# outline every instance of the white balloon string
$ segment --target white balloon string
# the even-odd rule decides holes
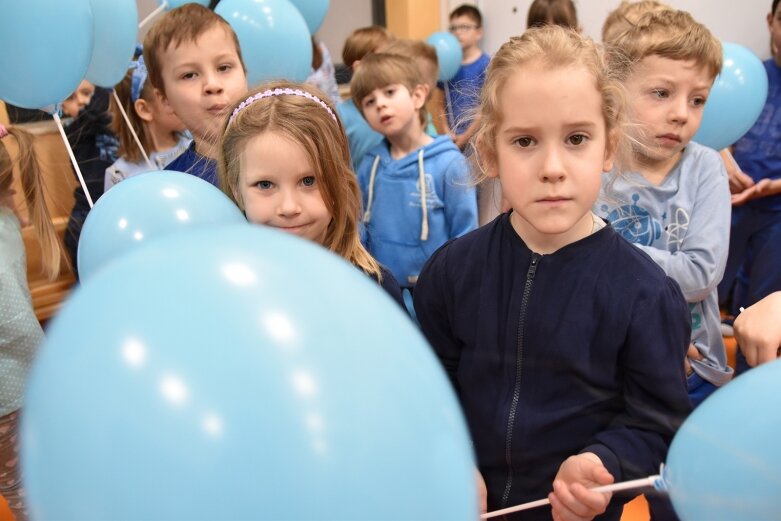
[[[127,114],[124,108],[117,95],[116,90],[112,90],[113,95],[115,102],[121,113],[125,122],[146,162],[151,170],[156,170],[155,165],[151,161],[143,147]]]
[[[94,207],[94,204],[86,185],[85,181],[78,165],[64,130],[60,117],[56,108],[52,114],[64,143],[71,161],[87,200],[90,208]]]
[[[596,492],[613,492],[654,486],[657,481],[661,479],[661,475],[655,475],[644,478],[633,480],[592,488],[590,490]],[[518,505],[511,507],[486,513],[480,515],[480,519],[486,519],[511,513],[535,508],[546,505],[551,502],[547,498]]]
[[[141,21],[138,26],[139,30],[141,30],[153,19],[159,14],[166,9],[168,5],[165,0],[161,5],[154,10]]]

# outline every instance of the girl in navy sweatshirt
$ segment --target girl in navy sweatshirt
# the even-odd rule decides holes
[[[459,396],[473,438],[482,485],[484,479],[489,511],[549,496],[551,506],[522,513],[524,520],[620,519],[623,501],[588,488],[657,474],[675,430],[690,410],[683,363],[690,336],[689,310],[678,286],[646,255],[617,235],[609,224],[592,213],[603,173],[611,170],[622,140],[621,126],[624,98],[620,85],[611,77],[597,45],[571,30],[553,26],[530,30],[504,44],[491,61],[482,95],[480,113],[482,125],[475,138],[477,165],[485,176],[498,178],[511,210],[480,229],[447,243],[434,254],[422,271],[415,291],[415,307],[422,329],[445,367]]]

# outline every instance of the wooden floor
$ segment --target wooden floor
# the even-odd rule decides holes
[[[643,496],[639,496],[625,506],[622,521],[649,521],[650,517],[647,504]],[[725,338],[725,343],[727,348],[728,362],[732,368],[735,366],[735,361],[736,345],[733,338]],[[13,521],[13,517],[11,513],[8,509],[5,500],[0,495],[0,521]]]

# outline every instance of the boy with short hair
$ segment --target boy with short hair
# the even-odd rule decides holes
[[[162,103],[172,108],[193,136],[193,142],[186,151],[166,167],[166,169],[190,173],[217,186],[216,145],[222,132],[225,116],[224,110],[247,91],[246,73],[237,37],[228,23],[212,11],[196,3],[188,3],[165,14],[151,29],[144,39],[144,57],[149,79]]]
[[[431,137],[424,132],[426,87],[419,68],[411,58],[393,54],[376,53],[365,56],[352,81],[352,99],[372,128],[385,138],[365,156],[357,171],[364,202],[364,243],[378,261],[388,267],[403,288],[413,289],[422,266],[433,252],[445,242],[477,227],[477,208],[474,188],[470,185],[466,161],[449,136]]]
[[[463,150],[471,137],[476,131],[479,125],[479,120],[471,118],[472,112],[479,102],[479,97],[485,78],[485,73],[491,58],[480,49],[479,44],[483,36],[482,15],[474,5],[464,4],[451,11],[449,31],[454,34],[459,41],[463,53],[461,66],[454,77],[440,86],[444,91],[445,108],[443,125],[451,135],[457,146]]]
[[[357,170],[365,154],[370,150],[382,142],[383,136],[371,129],[350,97],[336,106],[337,112],[343,123],[348,140],[353,168]],[[350,34],[345,41],[342,53],[343,62],[354,75],[359,66],[362,59],[369,53],[375,52],[396,38],[385,28],[381,26],[374,25],[357,29]]]
[[[605,203],[595,210],[608,219],[619,233],[646,253],[679,284],[689,304],[692,320],[692,339],[685,365],[687,370],[689,395],[695,407],[732,376],[733,370],[727,366],[725,348],[721,334],[717,287],[724,271],[729,240],[730,197],[725,169],[718,152],[690,141],[699,128],[705,104],[716,76],[721,70],[723,55],[720,43],[706,27],[696,22],[689,13],[671,8],[645,13],[612,40],[613,67],[624,80],[630,102],[632,149],[629,172],[604,177],[602,187]]]

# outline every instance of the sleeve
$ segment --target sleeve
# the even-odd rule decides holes
[[[444,195],[443,199],[448,230],[448,239],[453,239],[477,228],[478,221],[476,190],[469,177],[469,168],[463,155],[459,153],[457,158],[449,163],[445,172]]]
[[[433,254],[424,266],[420,274],[414,290],[414,310],[423,333],[446,371],[454,388],[458,394],[457,374],[462,350],[461,345],[453,333],[449,309],[451,285],[448,280],[447,271],[448,243]]]
[[[677,251],[671,252],[648,246],[636,245],[646,253],[672,278],[679,284],[688,302],[700,302],[715,290],[723,275],[728,253],[731,211],[731,201],[725,167],[719,156],[704,156],[700,180],[694,204],[690,215],[688,228]],[[695,176],[699,173],[689,172]]]
[[[607,428],[596,435],[590,444],[581,451],[596,453],[617,481],[637,479],[658,473],[660,464],[664,461],[670,443],[675,433],[692,409],[688,395],[683,363],[691,332],[691,322],[687,304],[675,281],[668,278],[657,294],[637,302],[633,309],[620,362],[624,375],[624,412],[613,419]]]
[[[107,168],[105,172],[104,185],[104,193],[114,186],[116,184],[123,179],[121,172],[116,168],[115,164]]]

